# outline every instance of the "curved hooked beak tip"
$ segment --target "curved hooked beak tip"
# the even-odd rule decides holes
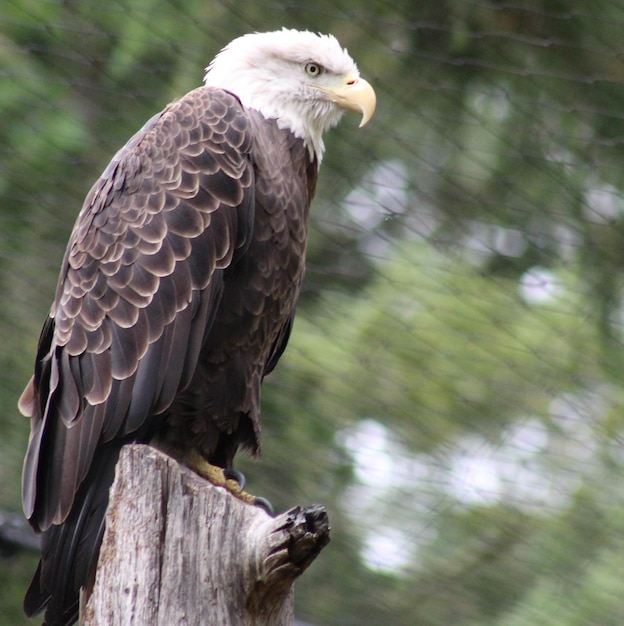
[[[330,95],[335,103],[345,109],[357,112],[363,114],[359,127],[363,127],[373,116],[376,106],[376,95],[371,85],[365,80],[357,76],[349,74],[345,77],[342,85],[335,88],[322,88],[323,91]]]

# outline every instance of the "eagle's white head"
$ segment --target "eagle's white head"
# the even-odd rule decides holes
[[[362,113],[361,127],[372,117],[375,107],[375,94],[370,84],[360,77],[355,62],[332,35],[319,35],[306,31],[283,29],[275,32],[247,34],[234,40],[219,53],[206,70],[205,85],[225,88],[236,95],[245,106],[259,111],[267,118],[276,119],[280,128],[287,128],[304,141],[311,153],[315,153],[320,163],[324,149],[322,133],[337,124],[346,109]]]

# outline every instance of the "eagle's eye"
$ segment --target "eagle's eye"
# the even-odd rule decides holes
[[[322,67],[318,64],[313,62],[309,62],[305,64],[305,70],[308,75],[312,77],[318,77],[322,72]]]

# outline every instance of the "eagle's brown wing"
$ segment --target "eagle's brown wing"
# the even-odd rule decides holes
[[[251,234],[254,206],[252,139],[248,118],[236,98],[224,91],[200,88],[173,104],[154,118],[119,151],[86,199],[71,236],[52,309],[41,334],[35,373],[20,400],[22,411],[31,416],[31,435],[23,475],[23,507],[34,529],[43,531],[66,520],[77,492],[91,466],[97,448],[146,427],[146,417],[163,412],[193,376],[202,342],[221,297],[224,272],[245,248]]]

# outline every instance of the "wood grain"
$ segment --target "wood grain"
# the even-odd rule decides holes
[[[293,624],[293,581],[309,566],[329,540],[329,526],[326,512],[322,506],[298,507],[272,518],[262,510],[239,501],[228,492],[209,483],[164,454],[148,446],[131,445],[122,450],[111,495],[95,582],[91,592],[83,591],[80,623],[86,626],[160,626],[183,625],[221,626],[225,625],[284,626]]]

